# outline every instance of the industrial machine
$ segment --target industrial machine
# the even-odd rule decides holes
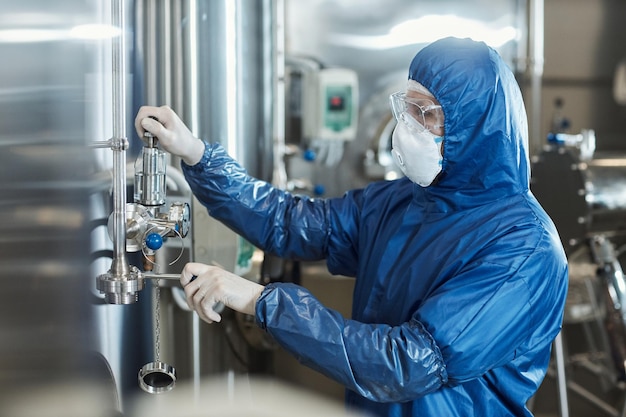
[[[604,394],[623,389],[626,375],[626,281],[622,267],[626,242],[626,154],[619,152],[596,152],[595,131],[584,130],[578,134],[559,133],[551,135],[545,149],[533,159],[531,189],[555,223],[568,257],[570,284],[565,312],[563,334],[557,338],[555,372],[562,372],[559,378],[562,416],[568,415],[568,391],[575,394],[610,416],[625,415],[608,395],[602,395],[574,378],[577,369],[590,373],[598,382]],[[584,340],[583,347],[567,342],[569,333],[582,328],[582,337],[569,341]]]

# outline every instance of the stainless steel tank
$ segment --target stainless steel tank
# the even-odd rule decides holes
[[[0,115],[0,218],[0,358],[0,415],[75,415],[92,416],[113,413],[118,405],[106,361],[95,352],[97,335],[90,306],[89,195],[94,184],[89,175],[95,162],[85,145],[90,137],[88,125],[97,108],[90,80],[98,59],[98,49],[92,40],[80,35],[80,30],[98,22],[104,1],[76,0],[55,1],[33,0],[22,2],[2,0],[0,22]]]

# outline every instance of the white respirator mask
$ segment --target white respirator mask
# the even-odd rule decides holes
[[[431,185],[434,180],[441,171],[443,159],[441,150],[442,146],[443,138],[434,134],[427,130],[419,130],[411,127],[411,123],[418,123],[415,121],[405,121],[401,119],[412,119],[407,114],[398,121],[392,135],[392,154],[396,162],[406,177],[420,186],[425,187]]]

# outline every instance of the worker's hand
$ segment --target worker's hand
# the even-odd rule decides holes
[[[160,146],[165,150],[173,155],[180,156],[187,165],[196,165],[202,158],[204,151],[204,143],[193,135],[192,133],[174,111],[167,106],[156,107],[150,106],[142,106],[138,112],[135,121],[135,127],[138,135],[142,138],[145,131],[150,132],[158,138]],[[158,121],[151,118],[155,117]]]
[[[201,319],[209,323],[221,321],[221,317],[213,308],[220,303],[232,309],[245,314],[254,315],[256,302],[265,287],[229,272],[219,267],[198,263],[188,263],[182,271],[180,281],[184,289],[189,307],[197,312]]]

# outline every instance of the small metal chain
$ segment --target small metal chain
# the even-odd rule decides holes
[[[158,362],[160,361],[160,279],[156,279],[155,282],[156,287],[155,290],[155,313],[156,317],[155,332],[155,361]]]

